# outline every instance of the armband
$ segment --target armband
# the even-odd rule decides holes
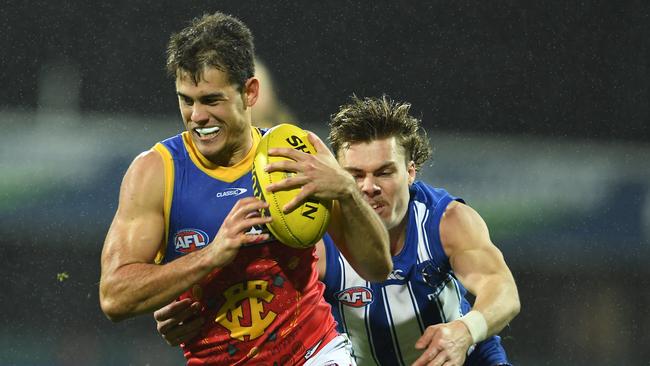
[[[472,310],[458,319],[464,323],[468,329],[473,340],[474,345],[475,344],[482,341],[487,338],[488,325],[483,315],[477,310]]]

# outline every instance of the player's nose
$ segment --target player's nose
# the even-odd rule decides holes
[[[378,186],[373,176],[371,175],[367,175],[367,176],[363,178],[360,182],[360,188],[362,192],[370,197],[374,197],[375,196],[381,192],[381,188]]]
[[[203,106],[199,103],[195,103],[192,107],[191,121],[196,122],[201,122],[206,120],[209,119],[208,114],[205,107]]]

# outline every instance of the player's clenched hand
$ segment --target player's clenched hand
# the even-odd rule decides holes
[[[242,245],[254,243],[268,239],[268,233],[256,234],[246,233],[254,226],[263,225],[272,221],[270,216],[260,217],[259,210],[269,207],[267,203],[254,197],[247,197],[242,199],[238,200],[224,220],[222,225],[212,242],[206,249],[212,252],[211,258],[214,267],[223,267],[228,264],[234,259]]]
[[[461,321],[453,321],[448,323],[429,326],[415,344],[416,349],[424,350],[423,354],[416,360],[413,366],[419,366],[423,365],[432,366],[462,366],[467,356],[467,352],[472,343],[472,339],[468,329]]]
[[[177,346],[190,340],[198,334],[204,322],[203,318],[197,316],[201,308],[200,303],[191,301],[191,299],[187,298],[179,301],[175,301],[160,309],[154,312],[154,318],[157,324],[157,330],[165,341],[171,346]]]
[[[309,197],[329,200],[342,198],[357,190],[356,184],[352,176],[340,166],[333,155],[322,140],[313,133],[308,131],[308,139],[316,150],[315,154],[310,154],[290,148],[274,148],[269,150],[269,155],[286,157],[292,160],[277,161],[269,164],[265,167],[266,172],[281,171],[286,171],[298,173],[268,186],[267,190],[271,192],[292,189],[302,187],[300,193],[282,208],[284,212],[289,212],[297,207]]]

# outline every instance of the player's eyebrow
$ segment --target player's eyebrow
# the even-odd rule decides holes
[[[372,171],[374,172],[381,171],[385,169],[394,167],[395,166],[395,162],[391,161],[387,161],[381,165],[377,168]],[[356,167],[350,166],[344,166],[343,169],[351,173],[359,172],[363,172],[365,170]]]
[[[218,100],[224,100],[226,99],[226,95],[224,93],[220,92],[216,92],[214,93],[213,93],[202,95],[198,98],[200,101],[213,100],[217,99]],[[195,99],[179,91],[176,91],[176,94],[182,98],[193,99]]]

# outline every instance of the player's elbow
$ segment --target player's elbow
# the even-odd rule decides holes
[[[106,289],[106,286],[102,286],[100,283],[100,307],[107,318],[113,322],[118,322],[127,319],[129,316],[128,306],[117,296]]]
[[[508,322],[509,322],[513,319],[520,313],[521,307],[520,300],[517,292],[516,289],[512,295],[511,295],[509,300],[504,307],[505,309],[505,313],[507,321]]]
[[[121,311],[119,305],[114,299],[103,297],[100,301],[100,306],[103,312],[110,321],[114,322],[118,322],[123,320],[127,318],[125,312]]]
[[[100,306],[103,312],[110,321],[114,322],[118,322],[128,318],[128,312],[124,310],[125,307],[116,299],[114,297],[106,296],[100,296]]]
[[[511,319],[512,319],[518,315],[520,313],[521,307],[520,299],[519,299],[518,295],[515,295],[514,298],[513,304],[512,304],[510,313],[511,315]]]

